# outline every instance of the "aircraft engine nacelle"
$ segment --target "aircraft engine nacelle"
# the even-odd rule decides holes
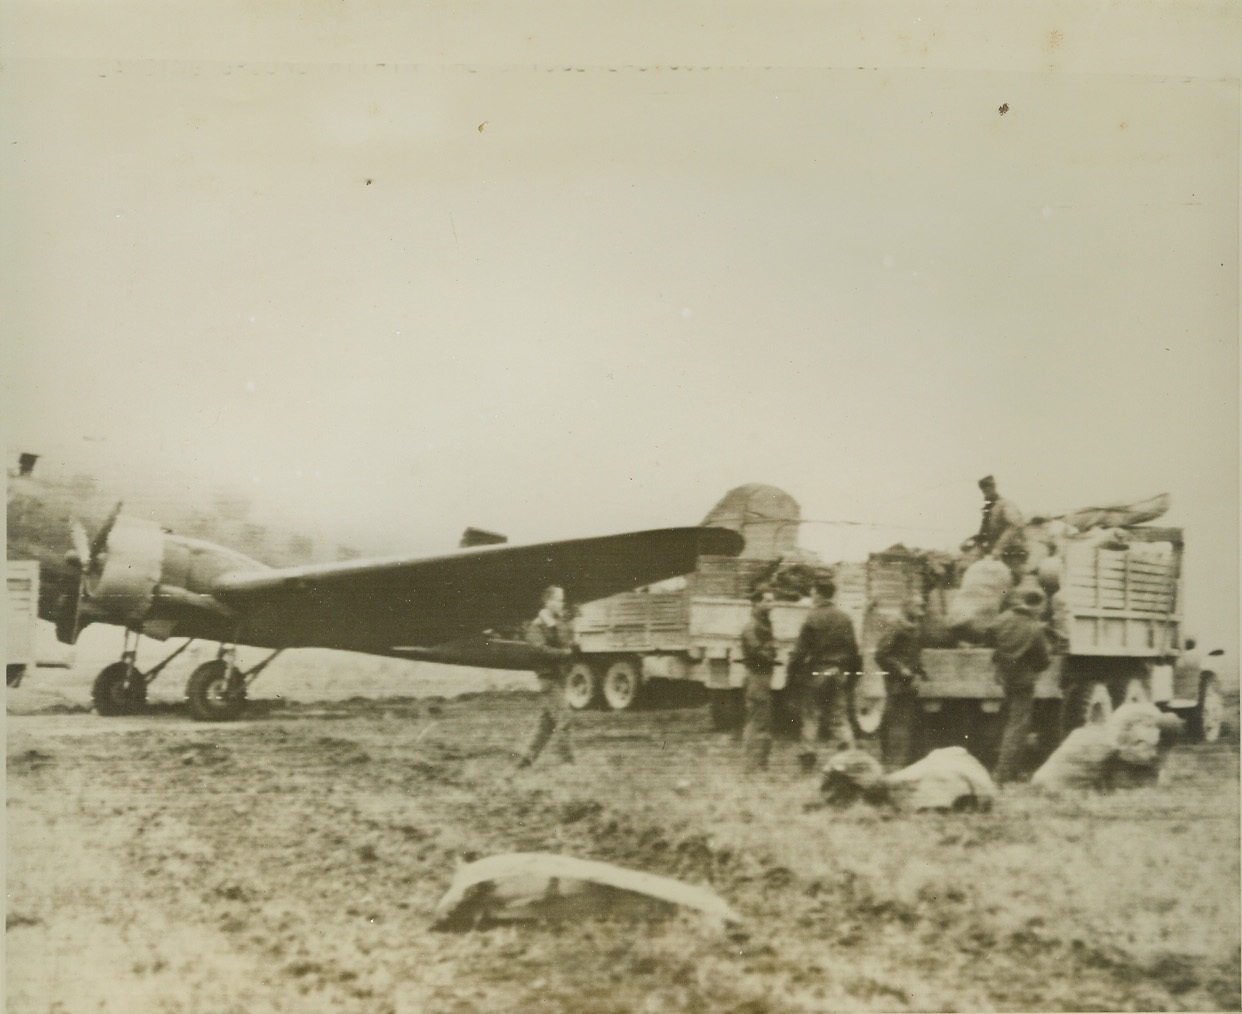
[[[83,574],[76,608],[64,612],[58,622],[58,637],[72,644],[81,628],[96,622],[120,625],[160,640],[173,636],[203,637],[222,640],[235,636],[238,626],[233,612],[210,594],[216,579],[221,573],[265,569],[264,565],[226,548],[168,533],[154,522],[117,514],[112,517],[96,539]]]
[[[165,537],[162,530],[155,522],[118,515],[107,537],[106,548],[92,564],[84,582],[82,604],[82,626],[91,621],[101,621],[137,627],[150,611],[156,587],[160,583]]]

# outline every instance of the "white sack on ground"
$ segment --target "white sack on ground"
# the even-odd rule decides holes
[[[835,806],[847,805],[861,799],[880,803],[885,797],[883,767],[875,757],[861,749],[852,748],[836,752],[822,769],[821,794],[826,802]]]
[[[916,763],[884,777],[891,801],[901,809],[914,810],[990,810],[996,795],[996,785],[983,765],[963,747],[955,746],[935,750]]]
[[[604,917],[657,918],[670,915],[679,907],[696,909],[720,925],[740,923],[740,918],[718,895],[706,888],[689,885],[673,879],[590,860],[545,853],[509,853],[489,857],[458,867],[451,885],[436,907],[434,926],[439,929],[465,929],[490,922],[577,919]]]
[[[996,795],[996,786],[983,765],[961,746],[934,750],[921,760],[901,770],[885,776],[878,761],[864,750],[852,749],[839,752],[824,766],[821,792],[826,802],[836,807],[862,800],[878,804],[889,803],[903,811],[959,811],[990,810]]]
[[[1129,702],[1118,707],[1105,724],[1084,726],[1074,730],[1032,777],[1032,784],[1048,790],[1086,789],[1107,790],[1156,784],[1169,750],[1180,734],[1181,722],[1176,716],[1165,714],[1150,703]]]
[[[1073,730],[1031,778],[1031,784],[1049,790],[1103,788],[1106,766],[1115,753],[1115,741],[1111,731],[1105,724],[1083,726]]]

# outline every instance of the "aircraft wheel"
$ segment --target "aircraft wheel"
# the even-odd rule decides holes
[[[1212,675],[1202,677],[1198,707],[1190,713],[1189,730],[1192,739],[1200,742],[1216,743],[1221,737],[1224,714],[1224,702],[1216,677]]]
[[[116,662],[104,668],[97,677],[92,688],[92,697],[96,712],[101,716],[110,717],[135,713],[145,707],[147,691],[146,683],[141,673],[124,662]]]
[[[10,687],[19,687],[28,667],[24,664],[8,664],[6,667],[6,684]]]
[[[572,710],[583,710],[593,707],[598,703],[601,691],[600,678],[596,669],[590,662],[580,659],[572,664],[567,672],[564,691],[566,703]]]
[[[227,666],[223,660],[217,659],[201,664],[191,675],[187,684],[186,694],[192,718],[199,721],[229,721],[238,717],[245,704],[244,689],[231,689],[228,684]]]
[[[638,700],[641,686],[641,679],[637,660],[628,657],[615,660],[606,670],[603,679],[602,690],[604,699],[610,710],[621,711],[632,709]]]

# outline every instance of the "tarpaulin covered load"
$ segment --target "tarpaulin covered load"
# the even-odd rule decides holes
[[[1083,508],[1059,515],[1058,519],[1082,531],[1097,527],[1113,528],[1134,526],[1155,520],[1167,513],[1171,504],[1171,495],[1164,493],[1142,501],[1126,504],[1114,504]]]

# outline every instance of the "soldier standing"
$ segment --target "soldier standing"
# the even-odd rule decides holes
[[[565,621],[565,601],[563,588],[551,586],[544,590],[540,614],[528,625],[526,636],[527,643],[538,649],[545,660],[543,667],[536,673],[540,687],[540,710],[534,732],[527,748],[516,763],[518,768],[530,767],[555,734],[558,753],[564,763],[574,763],[571,734],[572,714],[564,696],[564,674],[566,661],[573,652],[572,632]]]
[[[1015,780],[1019,772],[1032,717],[1035,685],[1039,674],[1047,668],[1051,661],[1042,623],[1037,619],[1045,601],[1039,591],[1031,590],[1023,593],[1019,602],[1000,615],[993,627],[996,646],[993,655],[996,679],[1004,689],[1006,721],[993,778],[998,785]]]
[[[918,699],[915,680],[927,678],[922,663],[921,655],[922,623],[925,609],[921,600],[912,599],[903,605],[902,616],[880,640],[876,650],[876,663],[884,672],[886,699],[881,733],[883,755],[886,766],[896,769],[903,768],[914,762]]]
[[[768,769],[772,738],[772,675],[775,667],[776,649],[771,617],[775,594],[764,585],[752,592],[752,614],[741,635],[742,656],[747,672],[745,687],[745,725],[743,735],[744,769],[747,773]]]
[[[976,540],[984,554],[999,560],[1009,566],[1016,580],[1020,579],[1028,554],[1025,538],[1025,522],[1022,514],[1015,504],[999,494],[995,478],[989,474],[977,482],[984,500],[980,527]]]
[[[789,674],[797,680],[801,725],[799,761],[804,774],[815,770],[817,744],[822,723],[827,725],[833,750],[852,747],[854,740],[848,712],[848,701],[861,670],[861,659],[852,623],[847,615],[834,604],[835,584],[830,577],[822,577],[815,583],[812,609],[804,622],[788,664]]]

